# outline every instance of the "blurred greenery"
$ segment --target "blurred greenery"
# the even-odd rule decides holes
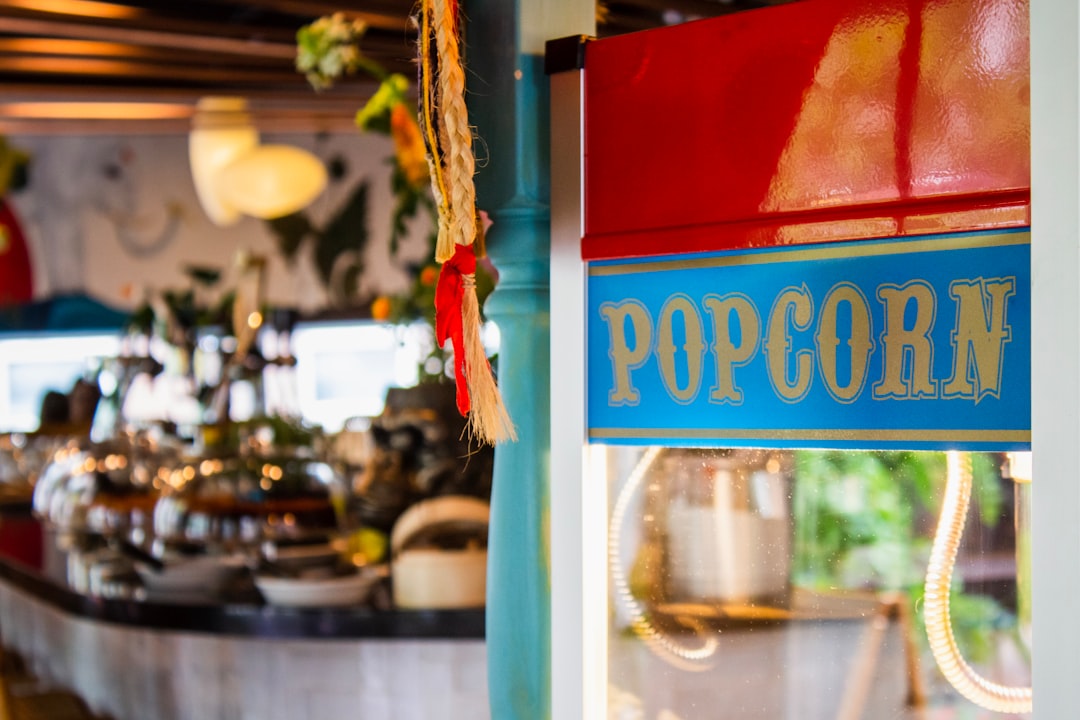
[[[378,69],[373,71],[368,68],[378,66],[369,65],[364,67],[376,78],[381,80],[380,85],[376,91],[368,101],[357,113],[355,117],[356,125],[363,131],[389,135],[391,131],[391,112],[394,105],[408,100],[410,93],[410,82],[405,76],[398,74],[386,74],[384,70]]]
[[[317,262],[331,296],[342,305],[369,305],[372,319],[400,324],[425,321],[434,333],[434,299],[439,269],[434,260],[440,214],[430,187],[428,151],[423,138],[410,79],[402,74],[391,73],[361,52],[365,26],[338,13],[321,17],[297,32],[297,69],[304,73],[315,90],[329,89],[338,78],[361,71],[379,82],[379,87],[354,116],[359,131],[389,136],[395,149],[388,161],[392,169],[390,180],[393,202],[388,250],[390,255],[410,277],[406,291],[369,298],[356,296],[363,269],[362,249],[367,240],[366,217],[359,214],[360,208],[366,209],[366,197],[354,197],[357,214],[341,216],[341,226],[363,230],[350,248],[346,232],[333,234],[340,242],[326,242],[337,222],[320,234],[305,217],[293,216],[270,222],[282,254],[291,260],[309,234],[318,237]],[[447,380],[445,369],[450,355],[432,341],[418,368],[420,382]],[[422,262],[400,262],[399,251],[402,242],[417,224],[428,224],[427,253]],[[479,263],[476,274],[477,297],[481,307],[497,279]],[[337,257],[352,252],[357,255],[337,278]]]
[[[941,453],[900,451],[882,452],[804,451],[795,453],[795,479],[792,502],[795,525],[792,583],[814,589],[856,589],[906,592],[914,610],[920,606],[931,539],[945,485],[945,455]],[[994,633],[1015,627],[1015,617],[991,597],[965,593],[958,580],[953,587],[952,616],[957,639],[966,657],[976,662],[987,657],[992,650]],[[980,523],[990,529],[999,523],[1004,505],[1003,483],[993,455],[972,453],[973,499]]]
[[[359,304],[367,299],[357,298],[358,281],[364,270],[365,250],[369,240],[368,221],[368,182],[361,181],[322,229],[317,227],[305,211],[265,221],[274,236],[281,256],[288,262],[292,262],[307,239],[311,238],[313,256],[318,274],[332,301],[336,304],[345,306]],[[347,262],[340,268],[342,260]]]
[[[347,18],[344,13],[338,12],[320,18],[308,25],[302,27],[296,32],[297,50],[295,62],[297,70],[304,73],[310,84],[317,90],[329,89],[337,79],[344,75],[353,73],[362,68],[366,70],[367,61],[359,51],[359,42],[365,33],[366,25],[361,19]]]
[[[221,280],[222,274],[219,268],[204,266],[188,266],[183,270],[189,281],[189,285],[181,288],[168,288],[156,292],[157,297],[149,297],[133,311],[127,323],[128,331],[150,334],[154,330],[169,342],[179,347],[190,345],[195,342],[194,330],[207,326],[220,326],[225,334],[232,333],[231,314],[235,293],[231,291],[224,292],[212,300],[208,297]]]
[[[5,136],[0,135],[0,197],[4,196],[8,190],[20,190],[28,184],[30,157],[28,154],[12,145]]]
[[[421,209],[426,211],[433,224],[437,226],[437,211],[430,193],[424,188],[419,188],[410,182],[406,174],[395,157],[388,160],[392,165],[391,188],[395,199],[391,222],[391,234],[389,245],[391,255],[396,256],[402,239],[406,237],[408,232],[408,222],[416,218]],[[434,257],[434,247],[436,234],[434,230],[429,234],[428,242],[430,257]]]

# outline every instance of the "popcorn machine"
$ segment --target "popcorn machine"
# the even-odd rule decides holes
[[[596,41],[574,38],[549,42],[546,61],[552,88],[552,419],[553,678],[556,715],[620,718],[836,718],[1024,716],[1031,711],[1029,527],[1031,420],[1031,334],[1028,4],[1007,0],[813,0]]]

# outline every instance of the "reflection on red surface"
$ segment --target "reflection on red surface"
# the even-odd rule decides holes
[[[798,3],[594,42],[588,47],[586,67],[586,259],[608,257],[904,235],[1022,225],[1029,223],[1028,3],[1009,0],[809,0]]]
[[[30,568],[40,571],[43,567],[43,532],[41,524],[38,520],[27,515],[9,514],[4,513],[0,518],[0,557],[17,561]]]
[[[30,301],[33,294],[33,281],[28,247],[19,221],[10,205],[0,197],[0,307]]]

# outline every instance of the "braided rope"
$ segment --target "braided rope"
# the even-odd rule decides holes
[[[500,443],[508,440],[517,441],[515,429],[492,373],[480,335],[480,317],[478,301],[475,290],[475,275],[467,274],[462,276],[466,287],[462,302],[463,336],[466,361],[465,375],[471,401],[471,410],[469,414],[469,422],[472,432],[482,440],[489,443]]]
[[[422,83],[421,122],[427,147],[427,160],[432,181],[432,191],[439,209],[436,247],[445,246],[450,242],[448,220],[450,213],[440,150],[440,143],[435,135],[434,128],[437,124],[433,105],[436,89],[432,87],[432,79],[435,75],[435,62],[431,56],[431,45],[433,38],[431,23],[431,12],[426,8],[421,12],[422,24],[419,48],[421,67],[420,75]]]
[[[436,44],[440,59],[438,77],[439,103],[448,144],[445,162],[448,174],[447,181],[450,195],[448,199],[450,236],[445,243],[441,238],[436,248],[436,261],[443,262],[453,256],[454,246],[448,241],[469,246],[475,238],[475,188],[473,182],[475,159],[472,152],[472,138],[464,97],[465,81],[455,29],[455,17],[448,9],[446,0],[434,0],[433,4]]]
[[[439,206],[439,222],[435,254],[436,262],[444,263],[451,259],[460,245],[472,249],[479,234],[474,181],[475,161],[465,99],[465,79],[457,36],[456,0],[422,0],[420,67],[423,99],[421,113],[432,176],[432,189]],[[516,439],[516,433],[494,378],[480,335],[480,313],[473,274],[463,274],[462,279],[464,290],[461,301],[464,380],[470,403],[468,418],[469,432],[484,442],[495,443]],[[435,58],[431,49],[433,36],[435,48]]]

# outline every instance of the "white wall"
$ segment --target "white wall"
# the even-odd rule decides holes
[[[309,256],[312,244],[306,243],[301,261],[289,267],[276,251],[273,237],[262,221],[246,217],[230,228],[215,227],[199,207],[188,165],[186,136],[24,136],[9,138],[15,146],[33,155],[30,186],[10,196],[30,245],[37,298],[64,291],[85,290],[96,298],[124,309],[139,304],[147,288],[186,287],[182,269],[187,264],[216,266],[231,271],[237,250],[244,249],[269,256],[267,298],[272,304],[295,305],[309,311],[324,307],[328,299]],[[282,142],[310,149],[326,160],[340,154],[348,160],[348,172],[342,182],[332,183],[308,211],[316,225],[323,226],[362,178],[370,180],[368,266],[360,288],[392,293],[405,288],[406,275],[389,259],[388,244],[392,201],[387,160],[393,152],[389,138],[356,132],[318,137],[311,135],[264,136],[263,143]],[[174,237],[161,249],[141,255],[126,249],[120,237],[123,232],[142,247],[159,238],[169,222],[169,205],[180,209]],[[416,226],[400,252],[399,260],[422,258],[427,254],[424,227]],[[122,170],[110,180],[104,170],[110,164]],[[232,285],[227,274],[223,287]]]

